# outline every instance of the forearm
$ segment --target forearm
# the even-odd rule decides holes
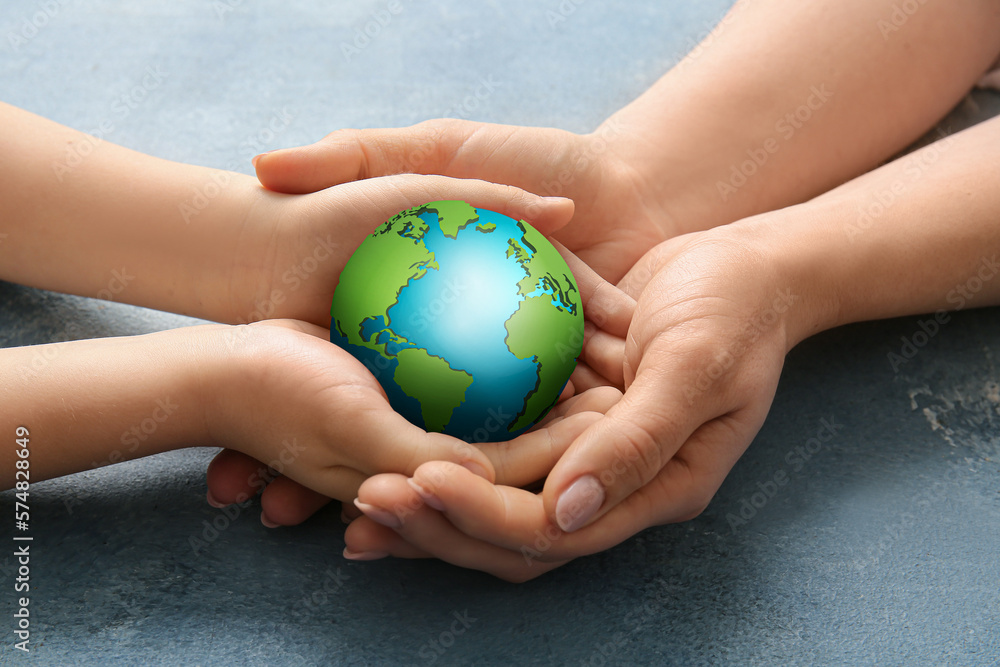
[[[675,223],[686,231],[704,229],[804,201],[880,164],[923,134],[962,98],[1000,53],[1000,5],[984,0],[913,2],[918,9],[906,15],[895,0],[823,0],[816,2],[747,0],[738,2],[713,33],[684,60],[641,97],[613,116],[600,131],[607,136],[623,138],[634,146],[630,161],[661,193],[667,210],[684,217]]]
[[[223,302],[238,257],[248,256],[238,245],[248,241],[241,229],[253,205],[262,195],[254,179],[238,174],[170,162],[125,149],[4,104],[0,103],[4,155],[0,163],[0,233],[5,234],[0,245],[0,279],[67,293],[103,298],[211,319],[224,319],[231,305]]]
[[[1000,174],[995,167],[1000,145],[1000,117],[974,127],[897,160],[807,203],[733,224],[732,230],[780,265],[792,291],[803,299],[792,315],[791,345],[819,330],[858,321],[1000,304]]]
[[[16,455],[14,444],[17,427],[26,427],[30,436],[30,481],[34,482],[182,447],[210,444],[204,412],[213,377],[220,371],[224,352],[225,326],[208,325],[141,336],[78,341],[0,350],[0,432],[5,440],[0,452],[0,489],[13,487]]]

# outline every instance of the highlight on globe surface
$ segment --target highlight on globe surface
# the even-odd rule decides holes
[[[579,291],[572,273],[555,247],[528,223],[460,201],[438,201],[402,211],[372,232],[354,253],[341,274],[331,308],[331,340],[361,361],[380,382],[393,408],[418,427],[475,442],[496,442],[511,439],[537,423],[554,405],[570,377],[582,350],[584,321]]]

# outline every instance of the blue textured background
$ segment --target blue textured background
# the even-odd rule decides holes
[[[5,547],[0,567],[0,663],[52,665],[371,664],[470,664],[997,664],[1000,574],[1000,372],[1000,309],[957,313],[913,360],[894,372],[886,357],[918,329],[918,317],[851,326],[810,339],[790,355],[771,416],[704,515],[691,522],[649,530],[608,552],[578,561],[521,587],[435,562],[344,562],[342,525],[331,509],[297,528],[266,530],[255,506],[230,519],[205,504],[204,470],[214,451],[191,449],[33,485],[33,652],[27,658],[12,649],[13,559]],[[640,93],[697,41],[725,11],[730,1],[562,1],[575,11],[553,26],[546,16],[560,1],[401,1],[403,11],[350,60],[341,48],[387,1],[255,3],[238,0],[153,2],[52,0],[5,4],[0,19],[0,93],[4,100],[87,132],[111,124],[106,139],[162,157],[251,173],[249,159],[262,150],[311,142],[339,127],[399,126],[441,115],[586,131]],[[193,319],[0,284],[0,345],[10,346],[96,336],[126,335],[191,324]],[[726,517],[780,472],[789,480],[748,522],[734,530]],[[953,130],[997,112],[997,96],[976,92],[942,125]],[[807,460],[798,452],[824,425],[836,423],[835,435]],[[225,527],[200,555],[188,545],[212,521]],[[130,96],[150,67],[163,78],[139,100]],[[0,493],[0,523],[10,525],[13,498]],[[465,632],[449,635],[457,614],[467,616]],[[431,641],[450,645],[437,655]]]

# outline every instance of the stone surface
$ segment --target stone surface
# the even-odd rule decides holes
[[[521,587],[432,561],[345,562],[341,557],[343,528],[331,507],[300,527],[271,531],[260,525],[258,505],[229,517],[205,504],[204,471],[213,451],[182,451],[33,485],[34,554],[32,562],[34,650],[27,658],[12,650],[12,619],[0,622],[0,664],[58,665],[733,664],[997,664],[1000,564],[999,308],[957,313],[909,362],[894,369],[887,356],[920,330],[918,317],[849,326],[812,338],[791,353],[767,424],[703,516],[691,522],[648,530],[606,553],[583,559]],[[398,126],[441,115],[587,131],[646,88],[719,19],[729,0],[638,2],[426,2],[245,3],[240,0],[156,3],[70,0],[18,5],[0,18],[0,85],[6,101],[83,130],[111,126],[104,138],[163,157],[250,173],[249,157],[266,149],[311,142],[340,127]],[[147,332],[194,323],[171,315],[0,284],[0,346]],[[941,125],[953,130],[998,112],[997,96],[977,92]],[[343,50],[374,15],[401,6],[364,49]],[[13,611],[13,556],[0,557],[2,609]],[[0,522],[10,526],[13,498],[0,493]],[[761,505],[745,524],[734,523],[745,501]],[[24,21],[44,23],[23,45],[10,38],[28,33]],[[196,554],[188,540],[215,537]]]

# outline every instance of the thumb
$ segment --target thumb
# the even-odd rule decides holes
[[[605,417],[590,425],[573,443],[555,466],[546,481],[543,498],[547,513],[566,532],[573,532],[591,523],[655,478],[699,427],[715,418],[737,409],[736,398],[712,391],[696,392],[703,355],[688,354],[675,343],[668,345],[661,341],[648,347],[635,379],[619,402],[606,412]]]
[[[346,129],[335,131],[312,145],[273,151],[257,156],[253,160],[258,178],[264,187],[274,191],[292,194],[311,193],[346,182],[401,173],[414,173],[452,175],[448,171],[449,158],[474,132],[476,124],[459,120],[434,120],[405,128],[356,130]]]

